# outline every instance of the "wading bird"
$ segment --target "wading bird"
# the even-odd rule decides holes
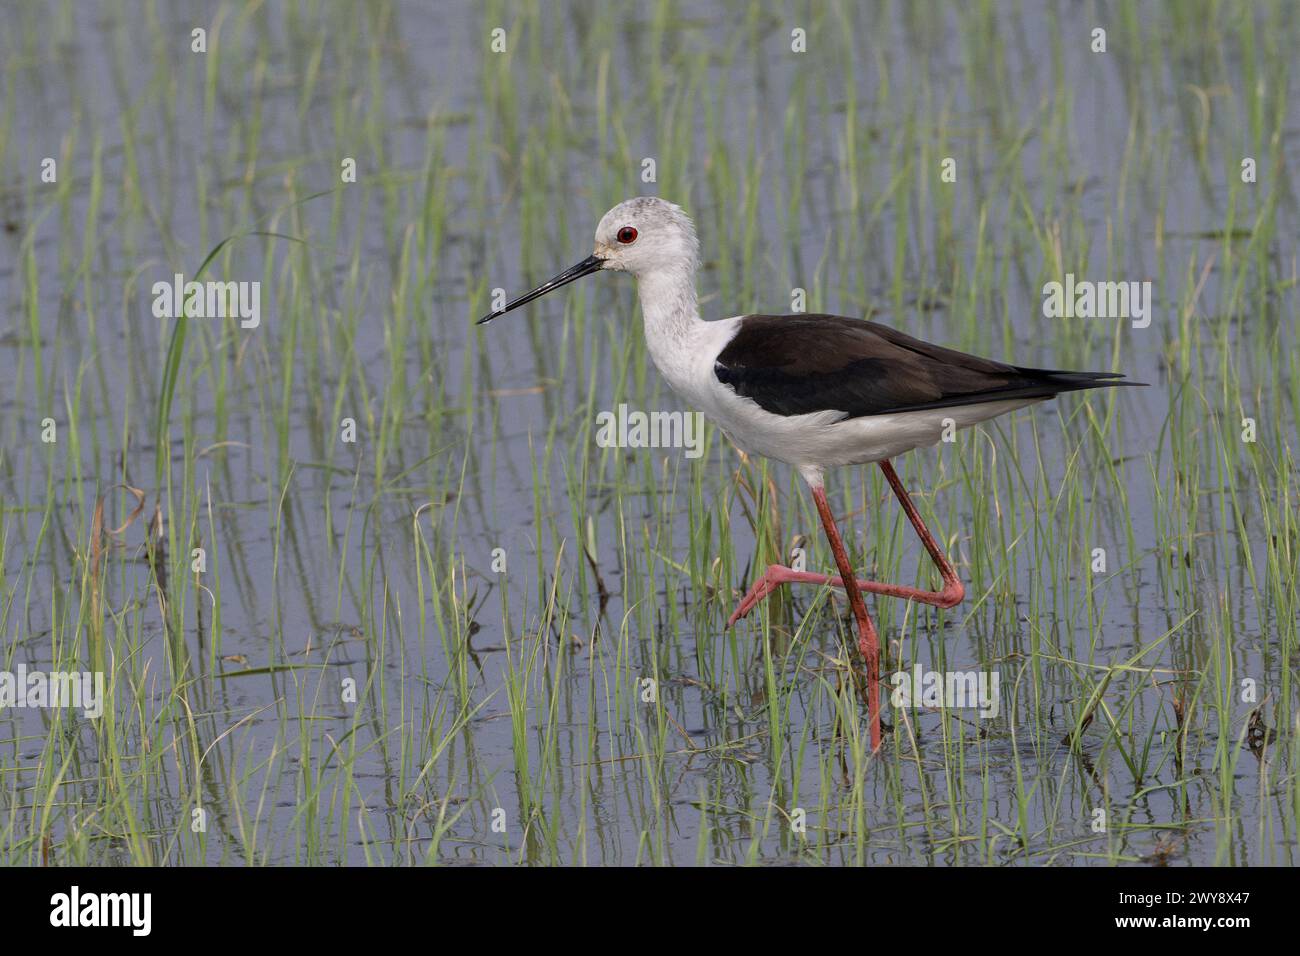
[[[880,746],[879,640],[862,595],[863,591],[948,608],[962,601],[965,590],[954,569],[920,517],[889,460],[912,449],[937,443],[946,427],[964,428],[1069,391],[1138,383],[1119,381],[1118,373],[1083,373],[1018,367],[930,344],[872,322],[827,314],[750,315],[705,322],[699,315],[694,277],[700,260],[693,222],[678,206],[655,197],[640,197],[617,204],[598,222],[593,255],[478,321],[481,325],[581,277],[603,270],[631,273],[637,280],[648,350],[657,368],[677,394],[715,423],[739,449],[793,465],[808,483],[839,571],[834,577],[771,564],[730,616],[730,627],[784,583],[843,586],[857,622],[860,651],[866,664],[872,748]],[[939,591],[857,579],[825,495],[826,468],[877,462],[940,574],[944,585]]]

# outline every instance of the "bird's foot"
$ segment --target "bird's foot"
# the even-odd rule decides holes
[[[839,577],[800,571],[778,564],[770,564],[760,578],[750,588],[728,620],[727,625],[728,629],[747,615],[778,588],[788,583],[835,584],[843,585]]]

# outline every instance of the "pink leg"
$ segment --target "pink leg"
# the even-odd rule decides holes
[[[943,608],[953,607],[964,599],[964,588],[955,571],[924,523],[889,461],[885,460],[878,463],[919,537],[940,572],[944,585],[940,591],[929,591],[909,586],[865,580],[856,580],[857,587],[862,591],[910,600]],[[843,582],[839,576],[796,571],[781,565],[769,565],[764,574],[749,590],[728,620],[728,628],[745,616],[779,587],[788,583],[802,583],[843,587]]]
[[[859,634],[859,649],[867,668],[868,704],[871,746],[873,752],[879,748],[881,741],[879,680],[879,645],[876,630],[867,610],[852,567],[842,541],[826,498],[824,488],[819,486],[811,489],[821,518],[858,626]]]
[[[940,592],[932,592],[910,587],[894,585],[882,585],[878,593],[915,600],[943,608],[953,607],[964,599],[965,589],[952,566],[924,523],[888,459],[882,460],[879,465],[914,528],[941,575],[944,585]]]
[[[822,487],[813,487],[813,496],[840,573],[839,579],[820,574],[797,571],[781,565],[771,565],[745,596],[728,621],[728,628],[747,614],[777,588],[787,583],[807,583],[842,586],[845,590],[858,625],[860,650],[867,667],[869,708],[872,749],[877,750],[881,741],[879,681],[879,647],[878,636],[862,596],[863,591],[912,600],[945,608],[953,607],[964,598],[964,588],[951,565],[924,523],[889,461],[884,459],[879,465],[914,528],[939,571],[944,583],[942,590],[935,592],[902,585],[858,580],[855,576]]]

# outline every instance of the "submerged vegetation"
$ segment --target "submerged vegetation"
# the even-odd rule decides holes
[[[105,712],[0,706],[0,861],[11,864],[572,863],[1294,864],[1299,814],[1296,678],[1300,353],[1296,339],[1297,199],[1284,149],[1297,135],[1293,62],[1300,26],[1285,5],[1198,1],[1166,5],[603,3],[581,19],[546,16],[544,5],[271,3],[212,7],[201,21],[170,4],[11,5],[0,42],[0,667],[105,674]],[[790,470],[744,458],[711,426],[695,459],[676,449],[602,447],[595,437],[601,412],[682,408],[648,363],[631,283],[601,276],[476,332],[496,288],[521,291],[585,254],[600,211],[642,191],[673,199],[694,215],[704,244],[703,314],[788,311],[798,289],[808,310],[862,315],[955,348],[1042,367],[1119,370],[1152,387],[1067,396],[895,462],[967,586],[967,602],[944,613],[884,599],[871,604],[886,647],[883,672],[997,673],[999,711],[887,707],[883,750],[870,754],[847,607],[829,590],[794,589],[729,631],[722,625],[756,571],[802,547],[809,568],[832,568],[812,506]],[[882,580],[928,584],[930,567],[876,468],[834,474],[829,491],[858,568]],[[1043,288],[1067,277],[1152,284],[1151,322],[1044,315]],[[260,322],[154,314],[152,286],[185,279],[260,282]]]

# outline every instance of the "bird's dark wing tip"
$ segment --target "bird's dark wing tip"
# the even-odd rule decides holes
[[[1061,386],[1063,390],[1073,390],[1099,387],[1128,386],[1147,387],[1149,383],[1133,381],[1125,378],[1124,373],[1114,372],[1080,372],[1057,370],[1049,370],[1020,367],[1016,370],[1028,376],[1037,378],[1049,385]]]
[[[1130,380],[1125,377],[1122,373],[1102,373],[1098,375],[1098,384],[1106,387],[1113,386],[1125,386],[1148,387],[1149,383]]]

